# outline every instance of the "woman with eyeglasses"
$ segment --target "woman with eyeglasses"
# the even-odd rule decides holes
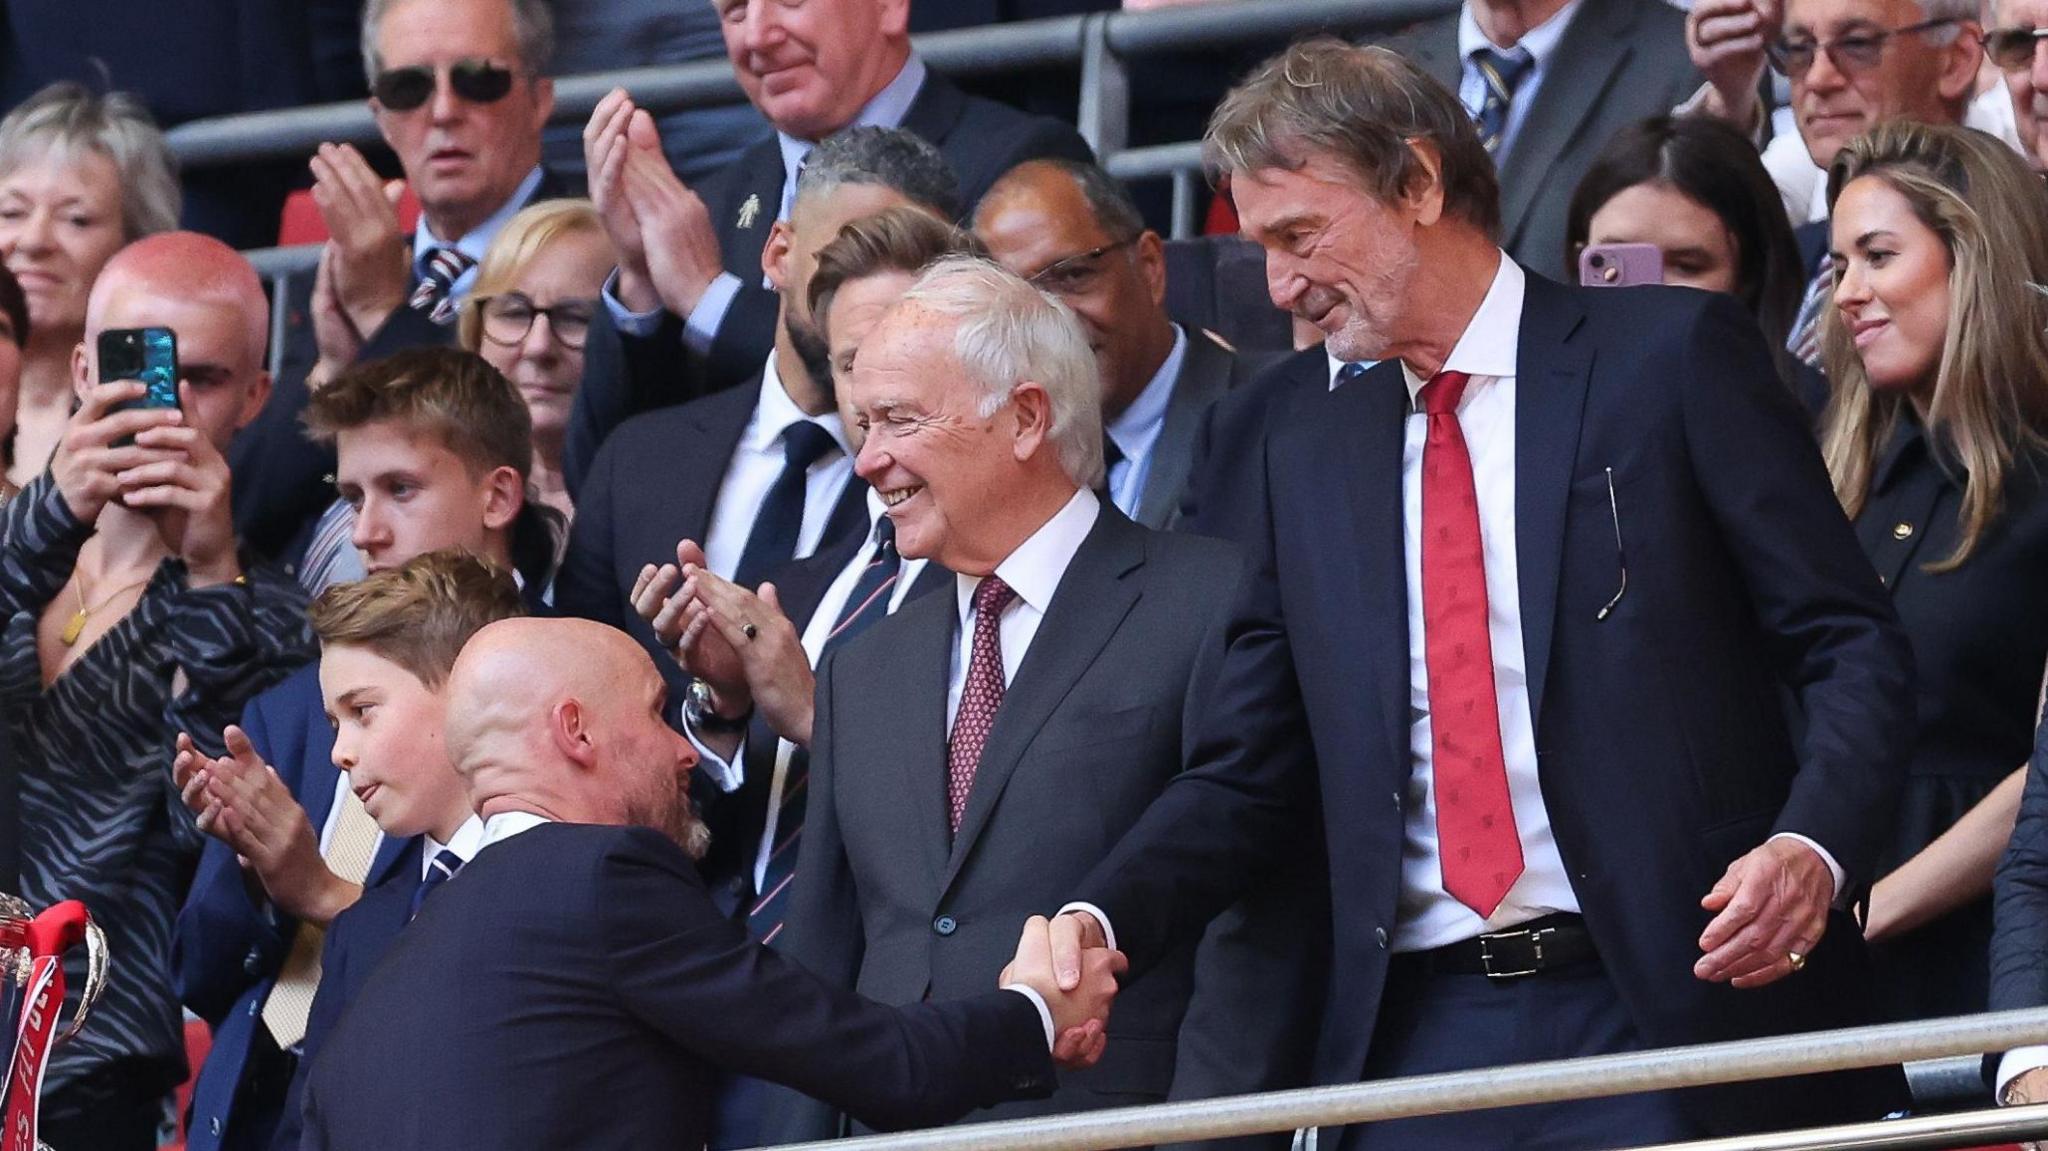
[[[1803,283],[1796,240],[1779,195],[1750,140],[1724,123],[1700,117],[1657,116],[1617,132],[1594,161],[1575,190],[1567,212],[1565,271],[1575,281],[1580,254],[1592,244],[1651,243],[1663,253],[1664,284],[1694,287],[1737,296],[1756,318],[1774,352],[1781,378],[1792,384],[1796,362],[1784,349],[1800,303]]]
[[[1822,321],[1822,352],[1832,395],[1822,421],[1822,451],[1836,491],[1911,637],[1917,665],[1920,731],[1890,844],[1880,857],[1865,921],[1885,1005],[1895,1018],[1928,1018],[1986,1009],[1993,869],[2013,827],[2048,663],[2048,413],[2048,300],[2032,285],[2048,282],[2048,193],[2012,148],[1974,130],[1900,122],[1886,124],[1852,140],[1830,168],[1833,305]]]
[[[532,480],[541,501],[569,517],[574,511],[563,477],[562,456],[571,409],[583,370],[585,342],[601,288],[617,259],[597,214],[588,199],[546,201],[521,210],[499,233],[481,261],[477,280],[460,319],[461,345],[480,354],[517,386],[532,416],[534,449]]]
[[[0,119],[0,257],[25,294],[32,328],[23,344],[13,451],[7,459],[6,480],[18,488],[43,469],[64,431],[73,405],[72,352],[83,337],[88,295],[103,265],[129,241],[177,227],[181,200],[174,162],[162,135],[135,98],[121,92],[101,96],[70,82],[45,88]]]

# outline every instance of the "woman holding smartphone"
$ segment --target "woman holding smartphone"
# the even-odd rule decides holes
[[[2014,826],[2048,655],[2048,452],[2048,299],[2032,286],[2048,281],[2048,194],[2018,156],[1994,138],[1968,130],[1903,123],[1883,125],[1849,143],[1832,165],[1829,184],[1836,286],[1821,338],[1830,397],[1822,422],[1822,449],[1837,493],[1909,632],[1917,662],[1920,730],[1893,835],[1867,902],[1866,924],[1884,1003],[1894,1018],[1925,1018],[1986,1010],[1992,873]]]

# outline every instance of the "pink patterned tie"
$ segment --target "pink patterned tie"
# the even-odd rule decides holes
[[[999,627],[1001,614],[1017,593],[999,578],[991,575],[977,587],[972,597],[975,611],[971,658],[949,743],[948,802],[950,828],[957,834],[983,750],[1005,691]]]

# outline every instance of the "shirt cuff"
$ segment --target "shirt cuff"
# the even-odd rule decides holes
[[[1018,993],[1029,999],[1039,1014],[1044,1029],[1049,1053],[1056,1047],[1057,1038],[1053,1017],[1049,1008],[1042,996],[1034,988],[1021,984],[1005,984],[1001,989]]]
[[[1080,912],[1085,913],[1094,919],[1102,929],[1107,947],[1111,950],[1117,950],[1116,935],[1108,917],[1099,907],[1087,902],[1078,901],[1065,904],[1055,915],[1065,914],[1069,912]]]
[[[645,312],[634,312],[621,302],[616,293],[620,274],[615,268],[606,279],[601,292],[601,297],[617,331],[625,335],[643,338],[652,336],[658,330],[662,312],[660,308]]]
[[[1846,883],[1846,873],[1833,856],[1817,842],[1802,834],[1790,832],[1782,832],[1769,837],[1773,840],[1784,838],[1793,840],[1810,848],[1819,855],[1830,871],[1834,886],[1830,902],[1841,895]]]
[[[2048,1046],[2037,1045],[2012,1049],[2004,1054],[1998,1064],[1994,1099],[2000,1105],[2006,1105],[2006,1092],[2011,1082],[2027,1072],[2048,1066]]]
[[[683,711],[681,724],[683,733],[699,754],[699,763],[696,770],[706,772],[722,793],[729,794],[738,791],[745,783],[744,767],[746,744],[744,734],[730,761],[721,756],[700,739],[688,720],[688,712]]]
[[[700,355],[708,355],[727,314],[743,285],[738,277],[729,272],[721,272],[706,289],[685,322],[683,342],[692,351]]]

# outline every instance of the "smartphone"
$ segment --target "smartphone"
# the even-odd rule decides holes
[[[122,404],[121,408],[179,408],[178,383],[179,376],[175,334],[167,326],[127,329],[109,329],[99,335],[97,347],[100,383],[135,379],[145,384],[146,392],[141,398]]]
[[[1663,283],[1663,258],[1661,250],[1656,245],[1640,243],[1589,245],[1581,254],[1579,262],[1580,281],[1583,286],[1613,287]]]

